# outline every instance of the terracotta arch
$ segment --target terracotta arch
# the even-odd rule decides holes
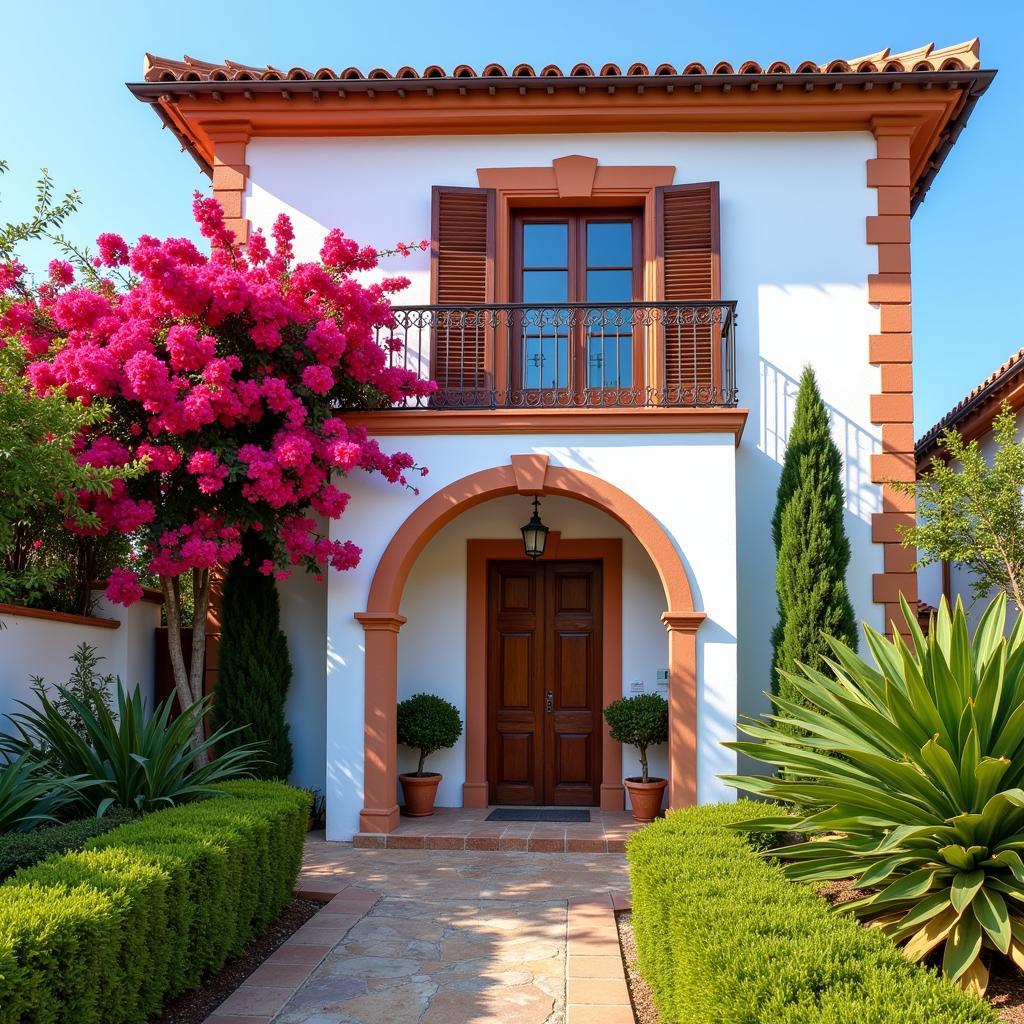
[[[696,800],[696,632],[705,616],[694,610],[691,590],[684,565],[674,545],[653,515],[628,494],[606,481],[580,470],[550,465],[547,455],[512,455],[510,465],[475,472],[442,488],[417,507],[395,533],[379,562],[371,584],[366,611],[355,615],[365,631],[364,807],[360,817],[361,831],[389,832],[398,824],[395,722],[398,632],[405,621],[399,611],[404,587],[415,561],[429,542],[448,522],[480,503],[511,494],[543,494],[570,497],[596,507],[624,525],[643,546],[658,571],[669,609],[662,617],[669,632],[670,776],[669,806],[689,805]]]

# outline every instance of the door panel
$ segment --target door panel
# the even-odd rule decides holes
[[[593,805],[599,803],[601,696],[601,564],[529,562],[491,563],[489,583],[488,690],[488,772],[491,802],[513,804]]]
[[[551,563],[546,566],[546,635],[548,686],[553,695],[553,711],[547,715],[545,802],[558,805],[589,805],[598,803],[600,774],[599,754],[600,718],[601,713],[600,624],[601,566],[594,563]]]
[[[539,614],[543,598],[539,585],[538,565],[526,562],[492,565],[489,582],[488,703],[488,772],[491,802],[507,804],[534,804],[543,801],[543,704],[536,682],[543,675],[542,618]]]
[[[534,639],[533,633],[507,633],[500,637],[501,650],[502,680],[501,704],[506,708],[527,709],[531,707],[532,700],[531,685]]]

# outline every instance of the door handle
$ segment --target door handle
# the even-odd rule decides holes
[[[545,703],[545,709],[548,714],[553,713],[553,705],[554,695],[552,690],[548,690],[546,694]]]

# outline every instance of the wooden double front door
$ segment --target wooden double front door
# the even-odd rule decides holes
[[[601,771],[602,623],[602,571],[601,562],[490,562],[488,624],[488,764],[489,802],[500,804],[592,806],[599,803]]]

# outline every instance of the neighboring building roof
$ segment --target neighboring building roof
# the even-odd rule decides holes
[[[988,429],[1005,400],[1015,409],[1024,408],[1024,347],[1015,353],[995,371],[972,390],[916,442],[915,453],[919,472],[926,467],[936,453],[942,433],[951,428],[956,428],[967,441],[979,436]]]
[[[218,139],[259,136],[425,135],[605,131],[872,131],[882,118],[914,126],[911,141],[912,210],[916,208],[995,72],[981,69],[978,38],[937,50],[933,44],[894,54],[888,49],[850,60],[806,61],[793,67],[782,62],[703,65],[575,65],[571,68],[487,65],[479,72],[470,67],[385,70],[280,68],[145,56],[144,81],[128,85],[134,95],[152,107],[206,173],[211,174]]]
[[[197,60],[186,55],[181,61],[146,54],[144,72],[145,82],[311,81],[352,82],[454,79],[539,78],[643,78],[650,77],[817,74],[831,75],[975,70],[980,68],[980,40],[976,39],[940,49],[929,44],[914,50],[893,54],[887,49],[849,60],[837,59],[821,64],[806,60],[794,68],[780,61],[763,66],[754,61],[746,61],[737,68],[726,62],[718,62],[710,72],[700,63],[691,62],[680,70],[669,64],[658,65],[653,71],[640,62],[629,65],[624,70],[617,64],[603,64],[598,70],[586,63],[576,64],[566,72],[556,65],[548,65],[538,71],[528,64],[519,64],[510,71],[500,64],[488,64],[478,73],[467,65],[459,65],[449,72],[433,64],[420,72],[406,66],[393,73],[381,68],[364,73],[353,66],[337,72],[325,67],[314,71],[296,67],[286,71],[268,65],[262,68],[226,60],[219,64]]]
[[[916,614],[918,623],[922,630],[927,634],[929,630],[930,624],[933,616],[937,615],[938,609],[934,606],[920,599],[916,603]]]

